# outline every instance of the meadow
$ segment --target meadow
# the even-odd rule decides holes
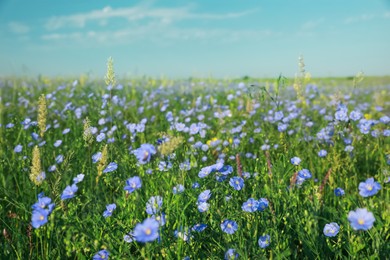
[[[295,79],[287,79],[281,76],[274,79],[196,79],[176,80],[143,77],[117,80],[110,61],[104,82],[83,77],[75,79],[35,78],[3,78],[0,83],[0,146],[0,195],[1,259],[265,259],[390,259],[390,143],[389,78],[365,78],[360,74],[349,79],[311,79],[303,68]]]

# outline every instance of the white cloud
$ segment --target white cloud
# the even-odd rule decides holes
[[[120,18],[129,21],[136,21],[150,19],[159,21],[166,24],[172,23],[174,21],[189,19],[200,19],[217,20],[238,18],[257,11],[258,10],[249,10],[241,12],[220,14],[210,13],[196,13],[192,12],[190,6],[182,7],[163,8],[153,7],[143,4],[134,7],[114,8],[108,6],[98,10],[93,10],[89,12],[81,13],[65,16],[55,16],[48,19],[45,24],[45,28],[48,30],[56,30],[65,27],[70,27],[83,28],[89,22],[96,22],[105,25],[109,19]]]
[[[307,30],[311,30],[317,28],[322,22],[323,24],[324,19],[322,17],[321,19],[313,20],[308,21],[304,23],[301,27],[301,30],[305,31]]]
[[[155,22],[146,25],[129,28],[125,28],[113,31],[109,30],[93,31],[89,31],[85,33],[51,33],[43,35],[41,38],[46,41],[51,43],[56,42],[60,43],[66,40],[67,44],[73,42],[87,46],[93,41],[102,45],[117,45],[141,41],[150,41],[161,44],[167,44],[179,41],[196,41],[200,43],[203,42],[215,41],[224,42],[234,42],[242,40],[254,40],[280,36],[280,33],[276,33],[269,30],[258,30],[246,29],[242,30],[220,29],[206,28],[208,29],[198,28],[179,28],[172,26]]]
[[[12,32],[16,34],[25,34],[29,32],[30,31],[30,27],[22,23],[18,22],[9,22],[8,25],[8,29]]]
[[[370,21],[374,19],[389,19],[390,17],[390,13],[388,10],[387,12],[380,14],[364,14],[357,16],[348,17],[343,21],[347,24]]]

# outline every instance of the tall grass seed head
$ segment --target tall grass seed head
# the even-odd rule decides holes
[[[38,126],[40,130],[40,135],[43,139],[44,133],[46,130],[47,111],[46,100],[45,95],[42,94],[39,98],[38,105]]]
[[[112,56],[111,58],[110,56],[107,62],[107,72],[105,78],[105,82],[107,86],[110,85],[113,87],[114,87],[116,83],[115,74],[114,69]]]
[[[44,178],[41,177],[42,173],[41,164],[39,147],[37,145],[33,148],[32,159],[32,163],[30,175],[30,179],[34,184],[38,186],[43,182]]]
[[[83,138],[85,142],[85,146],[87,146],[91,145],[93,141],[93,137],[91,129],[90,121],[88,117],[86,117],[83,123]]]

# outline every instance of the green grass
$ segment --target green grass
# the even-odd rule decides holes
[[[358,121],[337,122],[325,119],[325,115],[334,116],[338,102],[346,104],[349,112],[361,108],[364,118],[376,120],[389,114],[389,78],[368,78],[353,88],[353,79],[313,79],[309,82],[317,85],[319,91],[306,93],[301,85],[302,97],[297,96],[291,79],[265,80],[250,78],[220,81],[216,79],[177,80],[144,78],[118,81],[124,88],[107,90],[104,82],[88,80],[73,86],[71,80],[41,78],[37,80],[17,78],[2,79],[0,87],[1,100],[0,135],[0,187],[1,259],[91,259],[101,248],[110,251],[110,259],[182,259],[187,255],[192,259],[222,259],[229,248],[235,249],[242,259],[292,258],[311,259],[362,258],[384,259],[390,255],[390,194],[388,182],[390,153],[389,138],[382,134],[390,126],[379,121],[365,134],[361,132]],[[160,239],[149,243],[125,242],[123,237],[149,216],[145,210],[148,199],[156,194],[163,198],[163,211],[166,215],[166,224],[160,227]],[[156,153],[147,164],[139,164],[132,151],[149,142],[158,148],[157,140],[165,137],[182,137],[182,142],[169,154]],[[40,192],[51,198],[55,206],[46,224],[36,229],[31,226],[32,208]],[[31,134],[41,131],[37,124],[25,128],[21,123],[27,118],[38,121],[38,100],[41,93],[47,96],[47,125],[51,126],[39,140],[34,140]],[[354,231],[347,218],[349,212],[358,208],[367,208],[377,220],[369,231]],[[215,164],[222,155],[225,159],[224,164],[233,166],[233,172],[222,182],[217,181],[213,172],[205,178],[199,178],[198,173],[204,167]],[[47,177],[39,187],[30,180],[33,146],[47,142],[40,147],[40,164]],[[97,163],[92,163],[92,156],[103,149],[106,144],[108,149],[107,162],[116,162],[118,167],[115,171],[103,174],[97,181]],[[86,145],[83,136],[83,119],[90,118],[91,125],[106,133],[105,141],[97,142],[95,133],[91,145]],[[371,176],[382,186],[378,193],[370,197],[360,197],[358,185]],[[269,200],[269,207],[262,212],[244,212],[241,207],[250,198]],[[269,121],[270,111],[283,111],[284,116],[297,113],[288,123],[286,131],[278,132],[278,122]],[[62,192],[80,172],[85,175],[74,198],[61,200]],[[203,122],[205,126],[202,135],[179,131],[171,127],[176,120],[189,127],[194,123]],[[207,189],[212,191],[209,210],[202,213],[197,210],[198,194]],[[208,225],[203,232],[191,232],[191,239],[187,242],[175,236],[175,230],[184,231],[199,223]],[[244,173],[250,173],[242,190],[234,190],[229,184],[229,178],[240,175],[239,166]],[[126,179],[138,175],[142,181],[142,187],[128,195],[124,189]],[[312,177],[299,186],[291,181],[295,173],[304,168],[310,170]],[[225,218],[237,221],[238,231],[231,235],[222,232],[220,225]],[[337,222],[341,229],[336,237],[326,237],[323,232],[324,225],[331,222]],[[326,142],[318,139],[316,134],[334,122],[330,139]],[[131,134],[129,123],[139,124],[142,119],[147,119],[144,131]],[[271,244],[263,250],[258,244],[259,237],[266,234],[271,236]],[[102,217],[107,205],[113,203],[117,206],[110,218]],[[185,192],[175,195],[171,189],[179,184],[185,185]],[[197,141],[210,146],[207,152],[193,146]],[[296,155],[303,160],[299,166],[292,165],[289,160]],[[339,186],[345,190],[345,196],[336,197],[333,190]],[[345,138],[350,138],[353,152],[345,152]],[[328,151],[327,157],[320,158],[317,154],[322,148]],[[191,164],[189,170],[182,169],[180,164],[187,161]],[[158,168],[162,161],[170,165],[165,171]],[[13,152],[18,143],[24,147],[20,153]],[[63,163],[55,163],[57,155],[64,155]],[[102,108],[103,94],[107,94],[107,104]],[[173,121],[167,121],[167,111],[172,112]],[[211,147],[210,141],[221,140],[217,146]],[[59,148],[53,145],[56,140],[63,140]],[[270,144],[268,152],[261,149],[264,144]],[[371,135],[373,130],[379,131],[378,138]],[[192,188],[193,182],[198,182],[201,188]],[[225,112],[226,117],[220,118],[214,116]],[[51,172],[47,169],[56,164],[56,170]],[[100,118],[105,118],[105,124],[99,125]],[[70,129],[69,133],[63,134],[63,129]],[[115,138],[115,142],[108,142],[108,138]],[[114,125],[117,129],[108,134]]]

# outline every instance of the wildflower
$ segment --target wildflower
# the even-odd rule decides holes
[[[245,202],[244,202],[242,206],[242,210],[248,212],[253,212],[257,211],[258,207],[258,201],[252,198],[249,199]]]
[[[104,217],[106,218],[110,216],[111,216],[116,207],[116,206],[115,202],[114,204],[110,204],[106,205],[106,209],[103,214]]]
[[[196,224],[190,229],[193,231],[200,232],[204,231],[207,227],[207,225],[205,224]]]
[[[118,166],[117,167],[117,163],[113,162],[111,162],[111,164],[110,162],[108,166],[107,164],[107,166],[103,171],[103,173],[106,173],[111,172],[116,170]]]
[[[225,260],[232,260],[237,259],[239,258],[239,254],[237,253],[235,249],[228,249],[225,254],[224,259]]]
[[[165,225],[166,222],[165,213],[162,212],[160,215],[152,215],[152,219],[153,217],[157,222],[158,220],[159,225],[161,226]]]
[[[95,163],[99,161],[102,155],[102,153],[100,152],[98,152],[92,156],[92,160],[94,164]]]
[[[269,246],[270,242],[270,237],[268,234],[264,236],[260,236],[259,240],[258,241],[259,246],[264,249],[265,248]]]
[[[159,196],[152,196],[148,201],[146,204],[146,212],[151,215],[155,214],[159,212],[162,206],[163,200],[163,198]]]
[[[159,223],[153,218],[148,218],[143,221],[143,223],[138,223],[135,227],[133,233],[136,240],[136,241],[144,243],[149,242],[156,240],[159,236]]]
[[[179,230],[175,230],[174,235],[176,236],[174,237],[181,238],[183,241],[188,242],[193,236],[191,234],[191,230],[190,230],[187,228],[182,228],[182,226]]]
[[[128,243],[131,243],[134,239],[134,237],[133,232],[129,232],[128,234],[124,235],[124,241]]]
[[[133,176],[135,177],[130,178],[127,180],[126,181],[126,185],[123,189],[130,193],[134,192],[136,189],[140,189],[142,187],[142,183],[141,179],[137,176]]]
[[[198,202],[197,205],[198,211],[202,213],[208,211],[208,210],[210,206],[210,204],[206,202]]]
[[[211,196],[211,192],[210,190],[206,190],[202,192],[201,192],[198,197],[198,202],[206,202]]]
[[[298,172],[298,176],[306,180],[307,179],[311,178],[312,176],[312,175],[308,169],[303,169],[299,171]]]
[[[334,194],[337,196],[343,196],[345,193],[343,189],[338,187],[339,188],[335,188],[334,190]]]
[[[356,121],[360,120],[362,117],[362,113],[359,111],[354,111],[356,110],[352,111],[351,112],[349,116],[351,120]]]
[[[325,157],[327,155],[327,151],[325,150],[321,150],[318,152],[318,156],[321,157]]]
[[[48,170],[49,172],[53,172],[57,169],[56,166],[57,165],[53,165],[49,166]]]
[[[181,184],[176,185],[178,186],[173,187],[173,194],[176,194],[183,193],[185,189],[183,185]]]
[[[191,187],[194,189],[196,189],[200,187],[200,184],[198,182],[194,182]]]
[[[225,220],[221,223],[220,227],[221,226],[222,231],[228,234],[232,234],[236,232],[238,228],[238,226],[236,222],[231,220]]]
[[[360,182],[359,187],[359,194],[363,197],[369,197],[374,195],[381,189],[381,185],[379,183],[374,181],[374,178],[369,178],[364,182]]]
[[[109,254],[110,254],[107,250],[103,249],[104,250],[101,250],[93,256],[93,260],[105,260],[109,258]]]
[[[156,150],[154,146],[150,144],[142,144],[140,148],[137,149],[133,152],[137,159],[140,164],[145,164],[150,161],[152,155],[156,154]]]
[[[295,157],[291,158],[290,162],[294,165],[297,166],[300,164],[301,160],[299,157]]]
[[[36,208],[32,213],[32,221],[31,223],[34,228],[38,228],[45,224],[48,220],[47,218],[49,214],[49,213],[47,210],[39,208]]]
[[[61,196],[61,200],[69,199],[74,197],[76,192],[77,192],[78,188],[76,185],[77,184],[72,184],[71,186],[67,186],[64,190]]]
[[[241,190],[244,186],[244,180],[240,177],[235,176],[237,177],[232,177],[229,182],[230,186],[231,186],[236,190]]]
[[[346,152],[352,152],[354,148],[353,146],[349,145],[347,145],[344,150]]]
[[[73,177],[73,183],[76,184],[82,181],[83,180],[85,175],[81,173],[82,174],[78,174],[74,179]]]
[[[338,109],[335,114],[335,119],[339,121],[344,121],[344,122],[348,121],[348,110],[345,105],[342,105],[340,104]]]
[[[62,140],[56,140],[54,144],[54,147],[58,147],[62,144]]]
[[[71,131],[69,130],[71,129],[67,128],[63,130],[62,134],[64,135],[69,133]]]
[[[348,221],[349,219],[351,225],[354,230],[364,230],[366,231],[372,228],[374,221],[375,223],[375,219],[374,215],[365,208],[359,208],[355,210],[357,211],[350,211],[348,215]]]
[[[96,140],[97,142],[101,142],[106,138],[106,134],[104,133],[99,133],[101,134],[97,135]]]
[[[14,151],[15,153],[19,153],[22,152],[23,146],[19,144],[15,146]]]
[[[266,207],[267,208],[269,204],[269,201],[267,199],[263,198],[262,198],[258,200],[258,211],[264,211]]]
[[[339,232],[340,227],[339,226],[337,223],[333,222],[332,223],[326,224],[323,230],[324,235],[328,237],[335,237]]]
[[[64,156],[62,155],[58,155],[55,159],[56,163],[59,164],[63,162],[64,158]]]
[[[218,173],[222,174],[223,175],[228,175],[233,172],[233,167],[229,165],[223,165],[221,168],[217,169]],[[218,165],[217,163],[216,165]]]
[[[207,167],[203,167],[198,174],[198,177],[203,178],[207,177],[208,175],[214,171],[214,167],[210,166],[205,166]]]

